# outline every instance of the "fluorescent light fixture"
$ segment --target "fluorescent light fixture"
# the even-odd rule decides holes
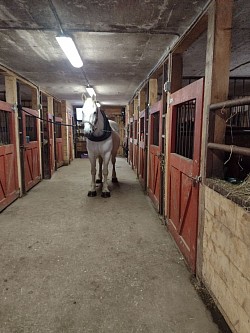
[[[56,37],[57,41],[65,54],[72,65],[73,66],[77,68],[79,68],[83,66],[83,64],[80,56],[73,40],[71,37],[63,35],[61,35]]]
[[[90,96],[91,97],[96,96],[96,94],[94,88],[90,86],[87,86],[86,89],[88,93]]]
[[[97,100],[96,105],[97,107],[101,107],[100,101],[99,103]]]

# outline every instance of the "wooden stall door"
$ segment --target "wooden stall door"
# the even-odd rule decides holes
[[[156,208],[159,212],[160,199],[161,191],[161,168],[162,146],[162,112],[163,108],[162,101],[160,100],[152,106],[149,110],[150,123],[149,134],[149,176],[148,193]]]
[[[133,125],[133,141],[132,139],[133,147],[133,169],[136,170],[138,169],[138,152],[138,120],[136,119],[134,119]]]
[[[203,92],[203,78],[179,90],[171,95],[170,124],[170,135],[169,140],[170,144],[169,161],[169,173],[168,204],[167,202],[168,211],[169,229],[192,271],[195,273],[197,238],[198,214],[199,197],[200,167],[201,134],[202,126]]]
[[[10,104],[2,101],[0,101],[0,161],[0,212],[5,208],[19,196],[18,176],[17,171],[16,141],[15,130],[14,112]]]
[[[131,117],[129,121],[129,144],[128,161],[131,165],[133,169],[133,137],[134,129],[133,131],[134,127],[133,118]]]
[[[38,183],[41,179],[40,161],[39,142],[38,135],[39,121],[36,117],[40,116],[39,115],[38,111],[23,107],[23,131],[24,153],[24,163],[25,185],[25,191],[29,190]]]
[[[146,113],[145,110],[140,112],[139,117],[139,152],[138,171],[138,177],[141,184],[144,190],[146,189],[146,179],[147,161],[146,142],[146,132],[145,128],[146,124],[146,116],[145,118]]]
[[[56,138],[56,162],[57,168],[58,168],[62,166],[64,162],[63,161],[63,147],[62,130],[61,126],[62,122],[62,118],[58,117],[55,117],[55,122],[56,122],[55,126]]]
[[[55,154],[54,137],[54,132],[53,115],[51,114],[49,114],[47,115],[48,119],[48,132],[49,150],[49,155],[50,173],[51,178],[55,170]]]

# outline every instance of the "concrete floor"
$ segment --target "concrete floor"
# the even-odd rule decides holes
[[[0,333],[52,332],[57,333],[97,332],[132,333],[138,332],[163,333],[218,333],[219,329],[213,322],[211,316],[200,299],[190,281],[190,274],[186,268],[182,257],[175,246],[166,229],[161,223],[147,196],[143,193],[134,173],[124,158],[118,158],[117,173],[119,184],[111,185],[111,198],[100,198],[100,190],[95,198],[86,197],[90,181],[90,165],[87,159],[75,159],[70,166],[60,168],[51,180],[44,180],[29,192],[28,195],[18,200],[0,214],[0,267],[1,275],[0,322]]]

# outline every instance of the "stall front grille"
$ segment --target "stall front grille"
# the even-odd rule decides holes
[[[0,145],[6,145],[11,144],[10,129],[10,116],[9,112],[6,112],[2,110],[0,110]]]
[[[175,110],[176,112],[176,129],[175,146],[174,151],[175,153],[190,159],[193,159],[194,135],[195,112],[196,106],[196,100],[191,100],[179,105],[178,104]]]
[[[55,123],[55,132],[56,138],[62,138],[61,123]]]
[[[250,104],[246,105],[235,106],[230,108],[229,111],[227,122],[228,125],[233,127],[244,128],[249,128],[250,130]]]
[[[27,115],[25,116],[26,128],[26,137],[30,138],[29,139],[29,141],[37,141],[37,121],[36,117],[35,117],[31,115]]]
[[[156,146],[159,146],[159,137],[160,121],[160,112],[155,112],[152,116],[152,131],[153,129],[152,138],[152,144]]]

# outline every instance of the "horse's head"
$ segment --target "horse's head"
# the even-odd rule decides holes
[[[91,97],[85,97],[84,93],[83,96],[83,113],[82,122],[84,126],[83,132],[84,136],[88,137],[89,136],[94,132],[96,128],[97,116],[97,109],[96,104],[93,98]]]

